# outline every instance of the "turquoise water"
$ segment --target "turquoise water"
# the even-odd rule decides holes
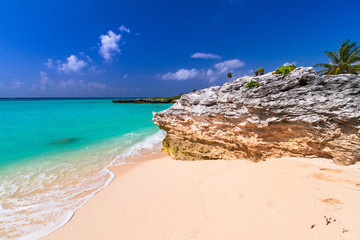
[[[162,139],[164,135],[152,121],[152,112],[167,109],[171,104],[114,104],[108,99],[83,99],[79,100],[0,100],[0,234],[5,239],[19,239],[36,238],[45,234],[62,225],[71,218],[73,212],[88,200],[94,193],[108,184],[114,175],[106,168],[111,164],[121,164],[142,151],[154,151],[159,148]]]

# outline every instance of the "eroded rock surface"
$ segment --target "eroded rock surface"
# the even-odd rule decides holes
[[[272,157],[291,156],[332,158],[335,162],[347,165],[360,160],[360,77],[353,75],[320,76],[311,68],[298,68],[287,75],[274,75],[270,73],[259,77],[243,77],[219,87],[213,87],[184,95],[170,108],[153,115],[153,119],[156,125],[168,132],[163,142],[163,148],[167,151],[176,159],[188,160],[205,159],[235,159],[244,158],[256,161]],[[262,86],[247,89],[244,85],[252,79],[260,82]]]

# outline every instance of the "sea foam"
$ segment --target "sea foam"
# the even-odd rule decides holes
[[[20,169],[10,174],[6,181],[1,183],[0,188],[0,196],[2,203],[0,206],[0,224],[4,230],[0,230],[3,239],[36,239],[46,235],[66,224],[72,217],[76,210],[82,206],[99,191],[107,186],[113,180],[114,175],[108,168],[113,165],[117,165],[126,164],[128,160],[134,159],[144,154],[148,155],[159,151],[161,142],[165,135],[165,131],[159,131],[154,134],[146,137],[133,133],[129,133],[122,136],[127,138],[128,147],[124,149],[116,144],[117,140],[113,141],[113,145],[110,150],[103,146],[99,148],[93,147],[91,152],[96,152],[95,157],[87,161],[79,161],[79,164],[71,164],[71,161],[63,161],[56,164],[49,163],[45,165],[34,166],[30,169]],[[100,153],[99,151],[104,151],[107,149],[107,152]],[[81,155],[76,155],[71,158],[78,157]],[[10,177],[17,176],[16,179]]]

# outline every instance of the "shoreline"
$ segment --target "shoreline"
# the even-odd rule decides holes
[[[92,149],[93,154],[91,159],[91,154],[78,154],[78,152],[70,156],[82,163],[89,159],[88,163],[76,165],[79,166],[73,174],[61,175],[61,169],[48,167],[49,171],[44,173],[45,176],[62,176],[57,178],[51,179],[45,187],[37,192],[35,191],[31,192],[34,199],[35,204],[28,204],[13,215],[8,209],[13,206],[8,207],[6,201],[2,201],[0,205],[0,210],[5,212],[0,221],[0,235],[7,239],[38,239],[47,235],[62,227],[70,221],[76,212],[96,194],[108,186],[114,178],[115,174],[111,170],[112,166],[127,165],[132,165],[139,156],[145,156],[143,160],[159,156],[158,146],[162,137],[162,133],[158,130],[155,134],[147,135],[140,141],[136,141],[126,148],[114,148],[115,141],[100,145]],[[38,177],[34,180],[29,182],[36,186]],[[32,200],[23,196],[23,202]],[[81,157],[81,159],[73,157],[74,156]],[[64,160],[64,166],[68,166]],[[20,173],[24,173],[21,168]]]
[[[336,165],[325,159],[311,159],[293,158],[271,159],[259,163],[243,160],[226,161],[222,160],[210,161],[180,161],[171,159],[163,153],[126,164],[108,167],[116,176],[108,186],[100,191],[78,210],[69,222],[41,239],[196,239],[273,239],[318,239],[322,238],[333,239],[355,239],[360,233],[360,229],[356,228],[356,223],[360,221],[360,208],[357,204],[360,199],[360,164],[345,167]]]
[[[9,134],[1,137],[0,182],[0,239],[36,239],[66,223],[73,213],[77,209],[95,192],[107,185],[111,174],[106,169],[110,164],[125,161],[139,154],[143,154],[159,148],[165,133],[157,128],[151,120],[152,112],[166,109],[170,105],[113,105],[110,100],[44,100],[34,101],[26,100],[18,102],[4,100],[2,112],[5,117],[2,127]]]
[[[42,234],[35,233],[35,235],[30,234],[25,237],[41,239],[50,235],[58,230],[70,222],[78,210],[80,209],[97,194],[106,188],[112,183],[115,178],[117,174],[124,174],[125,172],[130,170],[138,164],[146,161],[153,160],[160,157],[165,157],[166,154],[160,151],[157,152],[149,154],[149,152],[139,159],[140,158],[132,159],[130,157],[128,162],[115,163],[110,163],[110,165],[106,166],[104,170],[109,173],[110,176],[103,186],[98,189],[89,195],[87,197],[81,205],[77,208],[70,212],[67,218],[60,224],[47,231],[47,233],[40,233]]]

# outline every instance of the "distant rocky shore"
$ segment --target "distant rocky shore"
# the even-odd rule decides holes
[[[337,163],[348,165],[360,160],[360,76],[349,74],[345,74],[329,76],[320,76],[310,67],[300,67],[287,74],[268,74],[253,77],[245,76],[234,81],[226,83],[222,86],[213,87],[182,95],[180,99],[173,105],[169,109],[153,114],[153,122],[168,133],[163,142],[163,149],[169,152],[173,158],[186,160],[209,159],[238,159],[243,158],[257,161],[272,157],[292,156],[303,157],[320,157],[331,158]]]
[[[112,100],[113,103],[151,103],[156,104],[156,103],[160,104],[165,103],[175,103],[176,101],[176,99],[158,98],[141,98],[137,99],[132,99],[116,100]]]

